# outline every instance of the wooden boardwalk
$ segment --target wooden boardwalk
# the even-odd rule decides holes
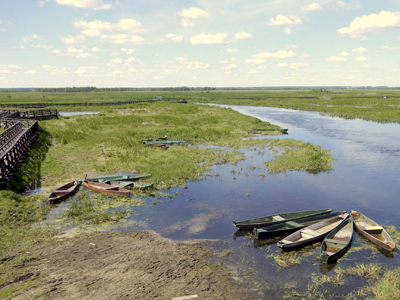
[[[4,127],[4,131],[0,133],[0,188],[6,188],[11,180],[13,180],[15,175],[28,155],[30,149],[38,137],[41,131],[37,120],[55,117],[57,117],[58,113],[56,109],[43,109],[41,110],[26,110],[22,111],[16,110],[0,110],[0,127]]]

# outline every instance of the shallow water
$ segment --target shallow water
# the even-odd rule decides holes
[[[240,112],[289,129],[289,134],[271,138],[286,138],[299,139],[331,150],[332,155],[336,158],[333,171],[312,174],[305,171],[294,171],[281,174],[269,174],[263,163],[274,158],[269,149],[243,150],[247,159],[234,165],[228,164],[215,166],[203,180],[187,183],[187,187],[177,187],[165,192],[177,195],[173,198],[165,197],[161,199],[142,198],[147,204],[143,207],[134,207],[136,214],[131,216],[126,226],[116,228],[117,231],[154,230],[165,237],[179,240],[206,239],[220,241],[213,244],[217,252],[231,248],[233,253],[222,259],[236,270],[236,277],[245,282],[252,299],[279,299],[289,290],[304,292],[306,286],[311,283],[311,273],[335,275],[334,270],[339,266],[353,265],[358,262],[377,262],[391,266],[399,266],[398,251],[391,253],[381,250],[357,249],[356,246],[363,246],[371,244],[354,233],[353,244],[346,258],[333,265],[320,265],[318,258],[319,249],[316,245],[301,255],[301,263],[292,267],[280,268],[273,256],[282,257],[280,249],[275,245],[279,238],[259,241],[248,235],[237,231],[231,220],[243,220],[259,216],[285,212],[329,208],[339,211],[359,210],[382,225],[392,225],[400,227],[398,215],[400,204],[398,199],[400,192],[399,178],[400,152],[399,148],[400,132],[400,124],[386,124],[356,119],[348,120],[323,116],[317,113],[289,110],[285,109],[223,105],[223,107],[230,107]],[[352,278],[346,281],[345,286],[323,286],[339,299],[345,294],[364,284],[365,280]]]

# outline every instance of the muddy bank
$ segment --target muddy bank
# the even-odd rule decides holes
[[[198,294],[199,299],[246,299],[241,294],[239,285],[232,280],[231,274],[222,263],[210,263],[214,253],[204,244],[178,244],[170,240],[164,239],[151,232],[138,232],[136,233],[110,234],[94,235],[50,242],[37,248],[19,254],[12,259],[17,261],[19,256],[29,255],[29,259],[25,260],[24,267],[28,270],[24,277],[16,278],[20,281],[33,281],[33,287],[12,299],[25,299],[29,297],[38,297],[38,299],[169,299],[175,297]],[[0,289],[6,288],[16,283],[11,281]]]

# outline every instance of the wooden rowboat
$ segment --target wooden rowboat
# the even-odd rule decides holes
[[[163,140],[167,140],[167,136],[163,136],[165,137],[154,138],[145,140],[143,140],[143,143],[147,142],[158,141]]]
[[[262,129],[258,128],[260,129],[253,128],[252,131],[277,131],[286,132],[289,130],[287,129]]]
[[[316,223],[299,230],[293,233],[277,243],[278,246],[284,250],[291,250],[308,244],[313,243],[321,239],[326,236],[329,232],[333,230],[346,220],[349,216],[349,212],[342,212],[329,218]]]
[[[287,221],[293,221],[296,219],[309,216],[316,215],[331,213],[333,209],[322,209],[320,210],[314,210],[304,211],[285,213],[278,214],[265,216],[242,221],[233,221],[233,225],[237,227],[241,230],[252,230],[255,228],[260,228],[268,225],[277,224]]]
[[[79,188],[80,184],[81,183],[77,180],[73,181],[60,187],[53,191],[48,198],[48,200],[51,204],[59,202],[61,200],[73,195]]]
[[[341,212],[331,213],[329,214],[315,215],[299,218],[295,220],[291,221],[282,222],[278,224],[274,224],[270,225],[260,228],[255,228],[253,231],[256,238],[261,239],[274,237],[279,236],[287,235],[305,227],[330,218],[336,217],[342,214],[346,213],[348,214],[345,210]]]
[[[364,236],[371,241],[385,249],[389,251],[393,251],[395,247],[395,244],[393,240],[383,227],[382,227],[374,221],[370,219],[361,213],[356,211],[352,211],[351,214],[354,220],[354,224],[357,230]]]
[[[320,257],[322,262],[331,263],[335,261],[346,252],[346,251],[350,246],[353,235],[353,219],[351,216],[348,218],[337,227],[328,234],[323,241],[320,250]]]
[[[99,177],[86,179],[89,181],[98,182],[101,180],[106,180],[125,181],[134,181],[142,178],[149,177],[152,175],[150,174],[131,174],[127,175],[115,176]]]
[[[88,189],[99,192],[101,192],[114,195],[126,197],[130,197],[130,191],[124,188],[108,184],[101,183],[97,182],[89,181],[85,179],[83,182],[83,186]]]
[[[129,188],[139,188],[143,189],[146,188],[151,187],[155,184],[153,183],[148,183],[134,182],[124,181],[106,180],[99,180],[100,183],[103,183],[112,185],[128,189]]]

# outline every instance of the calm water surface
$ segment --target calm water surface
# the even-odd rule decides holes
[[[233,253],[222,259],[235,270],[237,278],[246,283],[252,299],[280,299],[288,289],[304,292],[312,273],[334,275],[334,268],[359,263],[377,262],[391,266],[399,266],[398,250],[393,253],[350,250],[348,256],[337,264],[329,266],[320,266],[318,258],[318,246],[311,249],[302,256],[300,264],[293,267],[280,268],[272,256],[280,255],[281,251],[276,245],[277,240],[255,241],[252,236],[241,234],[232,224],[232,220],[240,220],[277,213],[324,208],[331,208],[335,211],[350,210],[359,210],[382,225],[393,225],[399,228],[400,194],[399,175],[400,155],[399,145],[400,135],[400,124],[385,124],[361,120],[348,120],[323,116],[317,113],[271,108],[220,105],[289,129],[289,134],[276,137],[298,139],[329,149],[335,158],[333,171],[311,174],[305,171],[294,171],[283,174],[269,174],[263,163],[275,157],[267,149],[262,153],[257,150],[244,150],[247,159],[234,165],[228,164],[215,166],[203,180],[187,183],[187,188],[179,187],[169,190],[170,194],[176,194],[175,198],[164,198],[155,205],[151,205],[156,199],[144,199],[147,205],[143,207],[133,207],[137,214],[132,216],[133,225],[121,227],[119,231],[145,230],[150,229],[159,232],[162,236],[179,240],[201,239],[216,240],[213,244],[217,252],[233,248]],[[343,286],[337,287],[324,287],[340,299],[345,294],[366,283],[360,279],[352,279]],[[370,243],[354,233],[352,249]]]

